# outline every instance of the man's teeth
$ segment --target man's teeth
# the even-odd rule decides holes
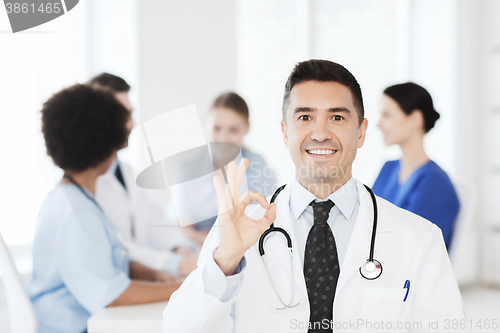
[[[323,155],[332,154],[336,151],[332,150],[309,150],[307,151],[311,154]]]

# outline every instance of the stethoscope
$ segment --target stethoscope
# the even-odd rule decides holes
[[[122,248],[121,254],[125,256],[128,252],[127,246],[125,244],[125,240],[122,234],[110,223],[105,219],[108,226],[113,232],[115,238]],[[84,195],[87,198],[94,203],[99,210],[104,214],[103,210],[97,202],[94,197],[90,196],[71,176],[65,173],[63,177],[67,179],[77,187]]]
[[[294,307],[305,302],[302,300],[296,304],[292,305],[294,297],[294,278],[293,259],[292,242],[290,236],[283,228],[275,227],[273,222],[270,227],[262,234],[259,240],[259,252],[263,260],[270,280],[275,293],[283,307],[279,308],[273,307],[271,311],[274,311]],[[291,269],[291,293],[290,300],[286,304],[282,299],[277,289],[273,278],[265,255],[264,246],[268,238],[266,238],[271,232],[280,232],[286,239],[289,252],[290,265]],[[374,249],[378,218],[378,208],[375,196],[372,190],[368,186],[364,185],[367,190],[370,194],[373,203],[374,215],[371,241],[369,257],[363,265],[358,269],[362,277],[368,280],[376,280],[382,273],[382,266],[380,262],[374,258]],[[271,198],[270,203],[273,203],[280,192],[285,188],[286,184],[277,189]]]

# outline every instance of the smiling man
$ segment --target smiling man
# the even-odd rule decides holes
[[[321,77],[322,72],[310,72],[311,79],[304,73],[297,73],[296,84],[291,80],[287,84],[284,101],[282,128],[285,144],[296,167],[296,175],[297,181],[320,198],[324,198],[344,185],[351,177],[351,168],[358,148],[363,147],[367,126],[367,121],[364,117],[364,113],[360,88],[355,80],[343,80],[344,84],[337,82],[327,81],[328,75],[335,72],[327,72]],[[291,116],[286,116],[289,111]]]
[[[326,60],[309,60],[296,65],[285,86],[281,125],[284,142],[296,167],[296,177],[274,195],[274,203],[251,191],[238,200],[231,193],[238,193],[248,162],[237,167],[231,163],[227,169],[227,187],[219,176],[214,179],[219,205],[219,216],[204,245],[196,268],[172,297],[164,313],[164,332],[334,332],[392,331],[399,332],[457,331],[465,326],[460,295],[439,228],[429,222],[378,197],[352,176],[352,165],[358,149],[363,146],[368,123],[364,116],[361,89],[353,75],[341,65]],[[244,209],[253,201],[260,205],[248,213]]]

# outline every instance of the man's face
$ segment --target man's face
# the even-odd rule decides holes
[[[359,126],[358,113],[354,106],[351,92],[349,88],[339,83],[331,82],[306,81],[296,85],[292,88],[288,105],[286,123],[281,122],[285,146],[289,149],[291,157],[296,167],[296,177],[301,184],[336,183],[344,183],[351,177],[352,173],[351,167],[357,152],[357,148],[361,148],[364,142],[367,125],[366,118]]]
[[[126,126],[128,133],[127,139],[123,147],[121,148],[126,148],[128,145],[128,137],[130,134],[134,125],[132,115],[133,108],[132,107],[128,96],[128,92],[115,92],[114,94],[116,99],[125,106],[126,109],[130,112],[130,116],[128,122],[127,120]]]

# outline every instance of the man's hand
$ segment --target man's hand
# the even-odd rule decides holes
[[[218,215],[220,238],[220,245],[214,252],[214,259],[226,276],[234,273],[246,250],[252,246],[260,237],[265,230],[273,223],[276,217],[276,205],[268,203],[265,197],[252,191],[248,191],[245,195],[238,199],[241,183],[244,178],[248,163],[248,159],[243,159],[237,170],[234,162],[230,163],[227,168],[227,179],[228,183],[225,188],[221,169],[214,178],[214,185],[217,193],[218,201]],[[246,206],[253,202],[258,202],[266,211],[263,217],[259,220],[253,220],[244,214]]]

